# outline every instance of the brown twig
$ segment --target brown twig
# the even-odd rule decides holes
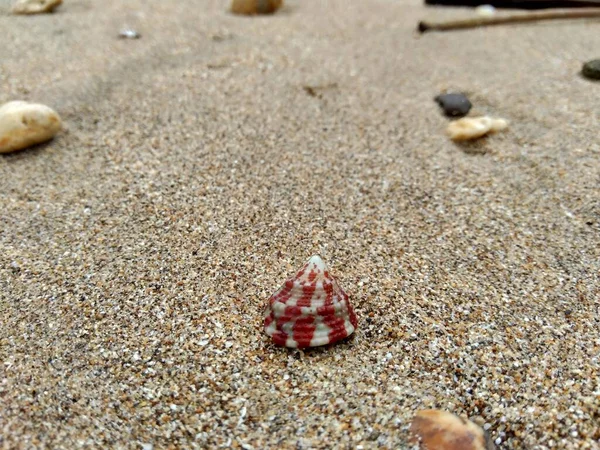
[[[425,5],[448,6],[465,6],[476,7],[484,4],[488,4],[497,8],[534,10],[541,9],[572,8],[581,8],[600,7],[600,0],[425,0]]]
[[[587,9],[547,11],[515,15],[503,15],[488,17],[475,17],[466,19],[435,22],[423,21],[419,22],[418,27],[418,32],[423,33],[430,31],[447,31],[460,29],[464,29],[513,23],[521,23],[548,20],[565,19],[595,18],[600,17],[600,8]]]

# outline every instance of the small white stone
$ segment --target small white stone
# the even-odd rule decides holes
[[[62,3],[62,0],[17,0],[13,6],[11,11],[15,14],[32,14],[47,13],[51,12]]]
[[[123,29],[119,32],[119,36],[120,38],[129,39],[139,39],[141,36],[138,32],[132,29],[125,28],[127,29]]]
[[[503,130],[508,127],[508,123],[506,120],[493,118],[486,116],[475,118],[469,118],[469,117],[450,122],[447,128],[447,132],[452,140],[459,141],[470,140],[479,138],[491,132],[495,132]]]
[[[60,130],[62,126],[61,120],[57,113],[47,106],[40,104],[36,104],[20,101],[15,101],[4,104],[0,108],[0,153],[6,153],[26,148],[52,139]]]
[[[477,7],[475,9],[476,14],[481,17],[490,17],[495,15],[496,13],[496,9],[494,6],[487,4],[483,5],[480,5]]]
[[[238,422],[238,426],[242,425],[246,416],[247,412],[247,409],[244,405],[240,411],[240,416]]]

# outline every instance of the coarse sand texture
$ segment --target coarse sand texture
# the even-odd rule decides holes
[[[600,201],[599,84],[580,76],[583,62],[600,58],[598,24],[591,21],[558,21],[416,34],[419,20],[459,19],[476,13],[468,8],[425,7],[420,0],[287,0],[273,15],[233,15],[230,1],[118,0],[65,0],[52,14],[12,15],[12,1],[0,0],[0,105],[15,99],[48,106],[60,116],[63,130],[46,143],[0,156],[0,449],[410,449],[410,425],[418,410],[443,410],[484,430],[498,450],[600,450]],[[282,347],[264,331],[268,299],[314,255],[320,255],[351,304],[359,325],[347,339],[306,349],[288,348],[289,331]],[[469,142],[453,142],[445,132],[450,122],[433,98],[447,92],[462,92],[473,106],[466,117],[502,117],[510,126]],[[139,39],[119,39],[120,30],[135,30]]]

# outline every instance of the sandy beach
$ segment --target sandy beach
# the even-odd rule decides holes
[[[581,78],[582,62],[600,57],[600,21],[561,21],[417,35],[418,20],[471,16],[470,8],[427,8],[418,0],[289,0],[274,16],[248,17],[230,15],[226,1],[67,0],[51,15],[11,16],[9,0],[0,0],[0,101],[25,100],[51,105],[62,117],[66,129],[49,143],[0,157],[0,449],[101,449],[409,449],[407,429],[417,409],[438,408],[471,418],[489,433],[498,450],[600,449],[600,83]],[[321,255],[350,297],[360,323],[353,337],[336,345],[300,351],[275,346],[262,330],[262,316],[268,297],[313,254]],[[468,144],[455,144],[444,134],[448,121],[432,98],[447,90],[466,92],[474,106],[470,114],[508,119],[509,129]],[[118,39],[122,28],[136,29],[141,39]]]

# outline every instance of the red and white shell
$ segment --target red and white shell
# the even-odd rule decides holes
[[[311,257],[301,270],[293,277],[287,280],[281,288],[270,297],[265,315],[264,328],[267,335],[271,336],[275,344],[293,348],[303,348],[330,344],[345,338],[353,333],[357,326],[357,318],[349,301],[349,297],[342,289],[335,278],[331,276],[326,265],[320,257],[315,255]]]

